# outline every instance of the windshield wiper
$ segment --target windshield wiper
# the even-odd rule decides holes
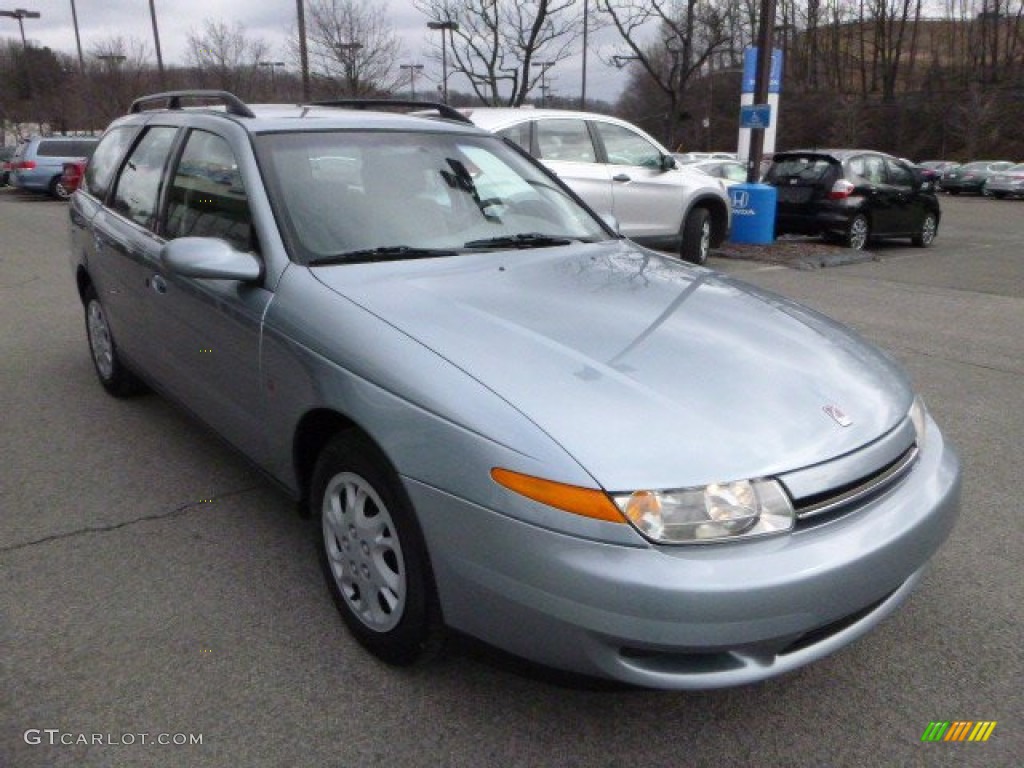
[[[468,241],[463,246],[467,248],[515,248],[520,249],[549,247],[567,245],[574,242],[576,238],[554,236],[537,233],[523,233],[512,235],[506,235],[483,239]]]
[[[401,245],[357,250],[311,260],[308,266],[321,266],[389,261],[423,258],[443,257],[457,255],[456,251],[449,249],[439,249],[423,248]]]

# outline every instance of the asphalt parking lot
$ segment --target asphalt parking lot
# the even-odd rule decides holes
[[[709,265],[811,305],[853,326],[902,362],[965,463],[964,506],[960,523],[911,601],[872,634],[827,660],[755,687],[700,693],[647,692],[564,679],[463,640],[437,663],[411,672],[386,668],[359,649],[344,630],[318,571],[309,524],[296,516],[291,504],[247,464],[178,409],[155,395],[116,402],[95,381],[67,258],[67,205],[0,189],[0,576],[0,766],[467,766],[1019,766],[1024,750],[1022,591],[1024,568],[1020,479],[1024,415],[1024,202],[943,198],[944,219],[934,248],[922,250],[900,244],[875,249],[876,261],[812,271],[717,259]],[[996,721],[986,743],[922,743],[921,736],[931,721]]]

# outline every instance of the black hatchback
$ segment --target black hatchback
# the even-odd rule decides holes
[[[820,235],[826,239],[845,243],[850,248],[861,250],[871,238],[910,238],[914,245],[925,247],[931,245],[937,234],[941,211],[932,183],[924,178],[919,169],[884,153],[862,150],[797,150],[776,153],[763,181],[777,188],[776,236],[784,234]]]

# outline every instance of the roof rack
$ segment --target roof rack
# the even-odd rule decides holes
[[[215,100],[224,104],[227,113],[238,116],[252,118],[256,116],[250,108],[240,99],[230,92],[219,90],[180,90],[153,94],[133,100],[130,110],[131,114],[143,111],[144,105],[157,102],[163,102],[163,109],[178,110],[182,109],[181,99],[196,99]]]
[[[379,109],[391,107],[412,107],[427,110],[436,110],[441,117],[465,123],[472,124],[468,117],[449,105],[439,102],[412,100],[388,99],[336,99],[311,102],[311,106],[342,107],[357,109]]]

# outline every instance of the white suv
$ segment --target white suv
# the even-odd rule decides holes
[[[622,234],[644,245],[677,252],[683,259],[703,265],[711,248],[723,242],[729,230],[730,202],[722,182],[679,165],[668,150],[644,132],[624,120],[592,113],[530,108],[472,108],[463,111],[473,123],[515,143],[553,171],[597,213],[613,215]]]

